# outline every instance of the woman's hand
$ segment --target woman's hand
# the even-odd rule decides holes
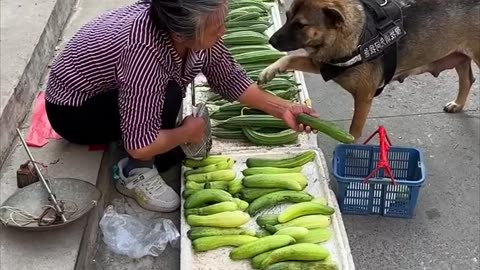
[[[291,103],[287,108],[281,115],[281,118],[290,128],[299,132],[303,132],[304,130],[307,134],[308,133],[312,132],[317,133],[317,131],[308,126],[304,126],[303,124],[298,124],[296,120],[296,115],[303,113],[311,115],[315,117],[319,116],[313,109],[303,105],[299,104]]]
[[[200,143],[202,140],[204,136],[205,131],[205,122],[203,118],[199,117],[195,117],[191,115],[190,115],[186,117],[185,117],[182,123],[182,127],[184,128],[186,134],[185,135],[186,139],[185,143],[196,144]]]

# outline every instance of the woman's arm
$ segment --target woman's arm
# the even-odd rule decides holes
[[[228,100],[233,101],[237,100],[242,103],[248,106],[265,112],[280,119],[284,120],[286,124],[294,130],[310,132],[310,127],[305,127],[296,123],[295,116],[300,113],[305,113],[316,117],[318,116],[311,108],[299,104],[295,104],[264,91],[247,76],[245,72],[232,56],[221,40],[207,53],[206,63],[202,71],[207,78],[209,85],[218,93]]]

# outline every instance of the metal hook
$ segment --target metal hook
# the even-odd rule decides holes
[[[380,4],[378,4],[382,7],[386,6],[388,4],[388,0],[385,0],[384,3]]]

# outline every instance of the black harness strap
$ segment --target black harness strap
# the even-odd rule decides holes
[[[325,81],[330,80],[338,76],[350,68],[363,63],[369,62],[383,56],[384,82],[383,86],[377,89],[375,96],[380,95],[384,88],[392,79],[395,73],[397,64],[397,42],[406,34],[403,28],[403,16],[401,7],[393,0],[360,0],[365,9],[366,20],[359,44],[358,49],[353,56],[333,60],[328,63],[322,63],[321,73]]]

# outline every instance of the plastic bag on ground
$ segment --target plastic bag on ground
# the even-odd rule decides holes
[[[161,254],[166,249],[168,242],[173,248],[178,248],[180,235],[173,222],[168,219],[159,218],[149,221],[126,214],[120,214],[116,212],[114,208],[110,205],[106,209],[102,218],[99,224],[103,234],[103,242],[115,253],[137,259],[148,255],[157,256]]]

